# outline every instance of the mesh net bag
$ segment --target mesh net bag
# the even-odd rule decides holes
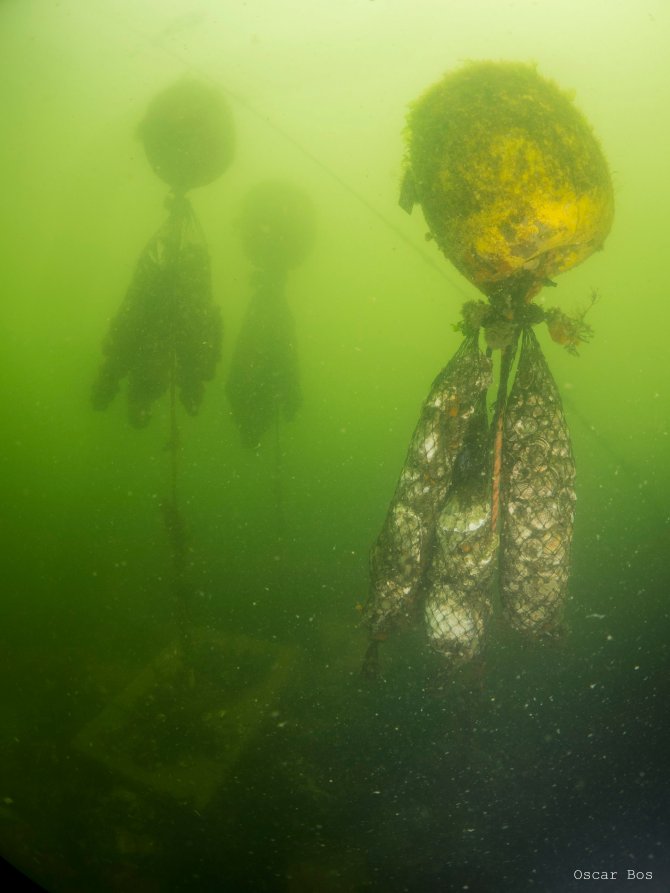
[[[301,403],[301,391],[294,321],[283,290],[283,278],[278,272],[264,273],[257,270],[255,293],[246,311],[241,331],[236,343],[226,387],[234,418],[245,446],[256,447],[267,429],[278,420],[278,414],[288,421],[294,417]]]
[[[127,379],[128,420],[136,427],[142,427],[149,421],[152,404],[168,390],[173,374],[183,407],[192,415],[198,411],[204,392],[204,383],[213,377],[220,352],[222,326],[218,307],[213,303],[209,255],[202,233],[188,201],[181,197],[174,200],[169,218],[144,249],[120,310],[112,322],[103,346],[104,359],[93,389],[92,402],[95,409],[105,409],[115,397],[123,380]]]
[[[422,408],[420,418],[412,438],[404,466],[380,534],[371,552],[370,569],[370,592],[364,615],[372,638],[383,638],[396,623],[409,615],[418,595],[422,578],[432,552],[436,519],[445,502],[456,460],[477,407],[491,380],[491,362],[478,350],[477,337],[466,338],[450,362],[437,377]]]
[[[575,468],[568,430],[558,390],[533,331],[527,328],[523,334],[522,348],[516,376],[506,407],[501,485],[503,526],[501,539],[500,586],[504,611],[512,627],[536,635],[556,633],[566,596],[574,515],[575,492],[574,488]]]
[[[452,490],[437,520],[433,555],[427,578],[424,618],[429,642],[432,648],[453,663],[470,659],[478,653],[481,647],[487,619],[491,611],[490,586],[495,574],[498,540],[491,523],[491,502],[488,469],[488,428],[485,396],[481,397],[477,412],[456,462]]]

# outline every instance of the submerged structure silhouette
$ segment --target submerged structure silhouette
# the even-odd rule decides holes
[[[213,377],[221,349],[222,327],[219,308],[213,303],[209,255],[205,239],[186,193],[212,182],[225,171],[233,158],[234,142],[232,119],[225,101],[216,89],[185,78],[159,94],[150,104],[137,132],[154,172],[171,187],[167,200],[168,218],[142,252],[122,306],[110,326],[103,347],[104,358],[91,396],[94,409],[105,409],[112,401],[126,378],[128,415],[131,425],[142,428],[149,422],[153,403],[168,392],[170,401],[168,449],[170,457],[170,492],[161,505],[172,552],[175,606],[185,649],[188,644],[188,592],[185,580],[186,530],[178,502],[177,484],[180,444],[177,414],[178,400],[189,414],[195,415],[200,407],[206,382]]]
[[[152,404],[171,388],[177,389],[183,406],[191,414],[198,412],[206,381],[212,378],[220,353],[222,330],[219,310],[212,300],[210,261],[205,239],[185,192],[212,182],[229,166],[234,149],[232,121],[224,100],[215,89],[184,79],[155,97],[137,131],[154,171],[172,188],[167,200],[168,218],[142,252],[122,306],[112,322],[103,346],[104,359],[91,395],[94,408],[103,410],[111,403],[125,378],[130,422],[140,428],[149,422]]]
[[[399,203],[408,212],[419,202],[434,240],[443,253],[488,299],[466,303],[459,327],[466,340],[436,380],[423,407],[386,520],[371,553],[371,588],[365,612],[370,638],[364,671],[375,673],[378,643],[422,610],[430,645],[452,666],[478,655],[493,608],[492,589],[497,575],[503,613],[513,628],[535,637],[557,634],[567,593],[575,500],[573,454],[559,394],[532,328],[544,321],[552,338],[572,352],[592,333],[582,313],[573,319],[557,308],[543,309],[532,301],[544,286],[553,286],[552,277],[575,266],[602,247],[613,220],[613,191],[605,158],[588,124],[565,93],[526,64],[475,62],[443,78],[412,105],[407,122],[408,159]],[[493,383],[493,351],[500,351],[498,388],[491,421],[487,409],[487,391]],[[517,352],[521,352],[512,386],[508,393]]]
[[[227,398],[244,447],[258,449],[264,436],[270,429],[274,430],[273,482],[275,523],[278,544],[282,543],[285,533],[284,506],[283,455],[280,430],[281,421],[292,421],[301,403],[301,390],[294,320],[286,296],[286,282],[290,271],[301,263],[311,250],[315,236],[315,215],[313,206],[307,195],[290,183],[279,180],[272,180],[256,185],[245,198],[238,221],[238,228],[246,254],[253,265],[251,279],[252,293],[235,346],[226,386]]]
[[[286,282],[289,271],[301,263],[312,249],[315,235],[314,209],[308,197],[294,185],[281,181],[269,181],[256,186],[246,197],[238,222],[239,230],[246,253],[254,267],[251,278],[252,294],[235,347],[226,387],[233,415],[244,444],[249,447],[257,446],[265,432],[282,417],[290,422],[299,406],[301,399],[298,361],[293,318],[286,299]]]

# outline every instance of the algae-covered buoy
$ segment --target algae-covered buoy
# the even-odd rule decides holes
[[[215,88],[190,79],[183,79],[164,90],[153,99],[138,129],[138,134],[144,145],[148,159],[156,174],[178,192],[206,185],[220,176],[232,161],[234,149],[234,134],[231,114],[221,92]]]
[[[526,63],[479,62],[468,64],[430,87],[410,108],[407,125],[407,175],[401,203],[420,202],[433,237],[445,256],[479,289],[489,296],[501,283],[523,272],[529,298],[536,294],[548,279],[577,265],[603,246],[613,218],[613,191],[607,163],[588,122],[573,103],[569,95]]]
[[[246,197],[238,223],[244,247],[249,257],[256,266],[264,268],[287,269],[297,266],[311,251],[315,237],[315,213],[313,204],[307,195],[293,184],[279,180],[270,180],[257,185]]]

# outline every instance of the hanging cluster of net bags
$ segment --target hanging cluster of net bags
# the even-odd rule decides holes
[[[113,401],[123,381],[127,381],[128,418],[135,427],[147,425],[154,402],[172,388],[189,414],[196,414],[202,401],[205,383],[213,378],[221,350],[222,326],[219,308],[213,301],[209,252],[206,242],[186,192],[214,181],[227,169],[233,158],[234,140],[232,118],[222,95],[215,89],[185,78],[158,94],[150,104],[137,132],[153,170],[171,189],[168,199],[168,218],[142,251],[123,303],[112,321],[103,345],[104,358],[92,393],[93,408],[104,409]]]
[[[582,316],[572,319],[557,308],[542,309],[532,300],[554,276],[578,264],[603,246],[613,218],[612,186],[605,158],[588,124],[568,96],[529,65],[512,63],[471,63],[433,86],[411,107],[407,128],[408,155],[400,203],[407,212],[420,203],[432,237],[443,253],[488,299],[466,303],[460,328],[465,337],[455,356],[438,376],[424,404],[391,505],[371,555],[371,588],[364,614],[371,640],[366,667],[373,669],[377,644],[399,625],[423,615],[429,644],[452,665],[479,654],[498,591],[502,612],[514,629],[536,636],[553,635],[558,628],[567,593],[575,498],[575,466],[560,396],[532,327],[544,321],[553,339],[573,352],[590,331]],[[486,394],[493,383],[494,352],[500,350],[498,391],[490,413]]]

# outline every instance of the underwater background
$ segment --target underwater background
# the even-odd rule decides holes
[[[667,777],[670,487],[667,271],[670,115],[670,8],[661,0],[509,0],[408,0],[133,2],[5,0],[0,6],[2,137],[0,141],[2,503],[2,582],[0,744],[0,852],[49,891],[490,891],[578,889],[578,871],[619,872],[609,889],[670,890],[670,787]],[[554,645],[527,644],[500,624],[489,635],[482,658],[438,686],[439,658],[428,652],[420,626],[395,635],[382,648],[382,678],[374,684],[360,677],[366,638],[357,609],[367,595],[368,553],[384,518],[422,402],[435,376],[457,349],[460,306],[479,294],[427,241],[419,207],[409,217],[398,206],[406,106],[446,71],[476,59],[530,61],[574,96],[605,149],[615,186],[615,221],[604,250],[558,280],[548,299],[573,313],[600,295],[588,318],[596,333],[575,358],[538,333],[564,402],[577,464],[577,508],[566,637]],[[196,417],[180,413],[179,495],[187,530],[191,621],[203,637],[205,657],[189,691],[155,683],[156,660],[169,668],[179,638],[170,586],[171,556],[160,507],[169,486],[167,398],[157,403],[150,424],[141,432],[129,426],[122,394],[104,414],[89,407],[104,335],[125,293],[142,248],[164,219],[167,188],[152,172],[135,132],[151,98],[186,73],[221,88],[234,115],[236,158],[220,179],[190,194],[211,254],[214,295],[225,324],[222,358]],[[241,203],[253,185],[273,177],[291,181],[312,198],[318,232],[313,250],[287,280],[301,375],[302,405],[295,418],[252,449],[242,446],[223,387],[250,292],[251,267],[234,226]],[[626,880],[627,871],[651,872],[650,880]],[[194,794],[179,784],[189,768]]]

